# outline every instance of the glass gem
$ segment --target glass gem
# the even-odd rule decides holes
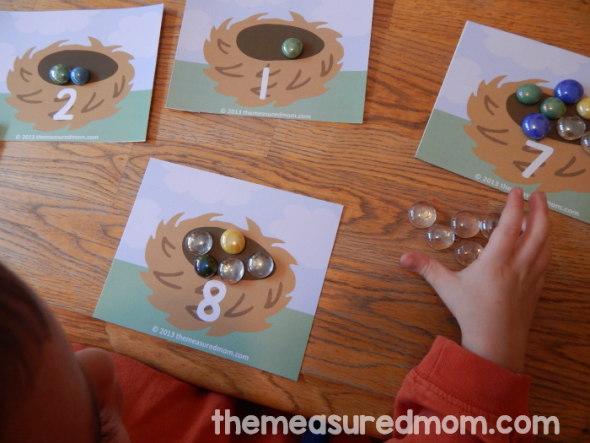
[[[518,101],[524,104],[528,105],[532,105],[538,103],[542,96],[542,91],[540,87],[534,84],[528,83],[519,86],[516,91],[516,97]]]
[[[303,43],[299,39],[295,38],[289,38],[283,42],[282,47],[282,52],[284,56],[290,59],[294,59],[300,56],[303,50]]]
[[[424,201],[419,201],[412,205],[408,212],[409,220],[412,225],[418,228],[427,228],[433,225],[436,220],[436,211],[434,207],[428,203]]]
[[[427,229],[426,236],[426,240],[429,246],[437,250],[442,250],[447,248],[451,246],[455,239],[455,234],[453,230],[448,226],[443,225],[439,224],[434,224]]]
[[[581,145],[583,150],[588,154],[590,154],[590,132],[586,132],[581,138]]]
[[[272,273],[274,269],[274,262],[271,256],[264,252],[257,252],[250,257],[247,264],[247,268],[249,273],[255,277],[260,279],[268,277]]]
[[[241,253],[244,249],[246,244],[246,240],[243,234],[239,231],[230,229],[225,231],[221,236],[220,240],[222,249],[226,252],[230,254],[237,254]]]
[[[199,276],[205,278],[209,278],[213,276],[217,272],[218,268],[218,264],[216,260],[210,255],[205,254],[197,256],[195,263],[195,270]]]
[[[576,109],[579,115],[584,118],[590,120],[590,98],[587,97],[579,101],[576,106]]]
[[[481,231],[483,235],[486,239],[489,239],[492,233],[499,223],[500,218],[500,214],[496,213],[489,213],[484,216],[481,221]]]
[[[564,116],[566,111],[566,106],[564,102],[560,99],[555,97],[549,97],[542,102],[540,106],[541,113],[550,119],[558,119]]]
[[[451,218],[450,225],[453,230],[458,237],[465,238],[470,238],[476,235],[479,231],[480,220],[476,215],[468,211],[462,211],[457,213]]]
[[[562,81],[555,86],[554,93],[555,97],[560,98],[564,103],[569,104],[574,104],[581,100],[583,96],[584,91],[582,85],[577,81],[572,79],[568,79]]]
[[[455,249],[454,254],[457,261],[464,266],[469,266],[478,258],[479,254],[483,251],[483,247],[478,242],[471,240],[463,240],[458,243]]]
[[[85,68],[79,67],[74,67],[70,72],[70,78],[73,83],[80,86],[85,84],[89,81],[90,75],[90,74]]]
[[[239,259],[234,257],[228,257],[220,263],[218,271],[219,277],[225,282],[232,285],[240,281],[244,275],[245,269],[243,262]]]
[[[208,232],[200,230],[193,230],[186,236],[185,241],[185,245],[188,250],[189,251],[194,254],[200,255],[208,253],[211,249],[213,245],[213,241],[212,237]]]
[[[522,124],[522,128],[526,136],[534,140],[539,140],[547,136],[551,130],[551,123],[549,119],[541,113],[533,113],[528,115],[523,119]]]
[[[70,69],[67,65],[63,64],[57,64],[50,69],[49,74],[50,79],[55,83],[60,85],[68,83],[70,79]]]
[[[581,138],[586,131],[586,125],[584,121],[581,117],[577,116],[567,116],[560,118],[557,122],[557,132],[563,139],[568,140],[575,140]]]

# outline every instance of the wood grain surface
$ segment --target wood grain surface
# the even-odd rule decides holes
[[[465,23],[470,20],[590,56],[590,1],[586,0],[394,0],[376,0],[364,121],[361,125],[250,118],[181,112],[164,108],[185,2],[166,1],[147,143],[66,143],[0,142],[0,259],[24,278],[51,305],[72,341],[120,352],[194,384],[305,416],[316,414],[379,415],[391,414],[393,401],[405,375],[423,357],[437,334],[460,340],[457,323],[427,282],[400,268],[399,257],[407,250],[429,251],[452,269],[459,270],[451,251],[432,252],[424,242],[422,232],[408,224],[406,212],[414,200],[434,200],[444,222],[457,210],[466,209],[481,214],[503,207],[505,194],[413,158]],[[156,158],[344,205],[344,210],[299,380],[294,382],[252,368],[91,318],[149,158]],[[545,290],[532,327],[526,371],[533,376],[530,413],[560,418],[562,435],[537,441],[590,442],[590,225],[550,212],[553,253]],[[157,1],[77,0],[0,0],[0,10],[89,9],[146,5]]]

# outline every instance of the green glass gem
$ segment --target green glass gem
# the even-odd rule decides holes
[[[62,85],[67,83],[70,79],[70,69],[67,65],[63,64],[57,64],[50,69],[49,74],[50,79],[55,83]]]
[[[218,264],[216,260],[212,256],[205,254],[197,256],[194,264],[196,273],[201,277],[205,278],[209,278],[213,276],[217,272],[218,268]]]
[[[290,59],[294,59],[300,56],[303,50],[303,43],[299,39],[295,38],[289,38],[283,42],[282,47],[282,52],[284,56]]]
[[[539,102],[542,96],[542,91],[540,87],[534,84],[527,83],[522,85],[517,88],[516,93],[516,97],[518,101],[522,103],[527,105],[531,105],[535,104]]]
[[[556,97],[549,97],[542,102],[540,107],[541,113],[550,119],[558,119],[564,116],[566,112],[566,106],[564,102],[560,99]]]

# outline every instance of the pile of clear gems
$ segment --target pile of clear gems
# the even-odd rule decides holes
[[[461,211],[454,214],[450,221],[450,226],[435,223],[437,218],[436,210],[431,204],[425,201],[418,201],[411,206],[408,212],[409,221],[414,226],[421,229],[426,229],[426,243],[435,250],[443,250],[452,246],[457,238],[461,238],[455,248],[454,255],[457,261],[464,266],[468,266],[474,262],[483,250],[483,246],[479,242],[470,239],[480,232],[488,240],[499,222],[500,215],[496,213],[488,213],[481,219],[471,212],[467,211]]]

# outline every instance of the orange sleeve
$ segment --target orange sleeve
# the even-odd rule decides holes
[[[532,442],[535,438],[531,433],[524,435],[513,432],[503,435],[496,427],[499,416],[510,416],[511,420],[506,420],[501,424],[503,428],[514,427],[514,419],[521,415],[529,415],[527,406],[530,384],[530,376],[523,374],[516,374],[463,348],[454,342],[443,337],[437,337],[430,351],[418,366],[413,369],[406,377],[395,401],[394,419],[408,415],[411,409],[413,416],[419,415],[428,418],[436,416],[442,424],[445,416],[455,416],[460,424],[460,416],[483,417],[486,422],[488,432],[484,436],[481,423],[476,425],[477,434],[472,436],[468,427],[465,435],[460,435],[459,431],[454,434],[447,434],[435,435],[435,426],[430,424],[431,435],[425,436],[425,423],[420,423],[420,434],[402,434],[396,429],[390,442],[403,441],[407,443],[428,441],[437,442]],[[453,423],[450,419],[447,423],[447,429],[453,429]],[[406,422],[401,420],[401,425],[405,428]]]
[[[259,417],[266,415],[275,417],[283,415],[289,419],[290,415],[271,408],[265,407],[187,384],[131,358],[111,352],[115,365],[116,373],[124,395],[123,422],[129,434],[132,443],[189,443],[204,442],[227,443],[294,443],[300,441],[301,436],[280,434],[276,435],[246,434],[243,430],[237,436],[235,425],[231,424],[231,435],[225,435],[225,422],[221,423],[220,436],[216,434],[215,424],[211,419],[218,408],[222,416],[227,409],[231,415],[242,419],[250,414]],[[81,345],[72,344],[74,352],[85,348]]]

